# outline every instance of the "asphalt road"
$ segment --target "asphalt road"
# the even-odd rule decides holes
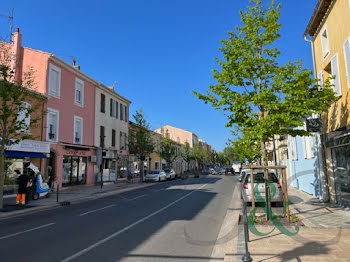
[[[150,187],[134,190],[104,198],[17,217],[0,220],[0,261],[4,262],[29,261],[120,261],[125,262],[154,261],[209,261],[228,206],[237,180],[235,176],[208,176],[198,179],[193,179],[184,181],[180,180],[158,183]],[[215,257],[214,261],[223,261],[223,257]]]

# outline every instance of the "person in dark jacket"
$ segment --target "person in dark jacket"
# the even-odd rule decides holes
[[[19,170],[15,170],[16,173],[20,175],[17,179],[18,187],[18,191],[16,199],[16,204],[19,205],[17,204],[25,205],[25,197],[27,189],[27,186],[29,179],[28,175],[20,174]]]

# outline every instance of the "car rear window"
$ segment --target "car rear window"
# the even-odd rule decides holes
[[[256,173],[258,174],[254,174],[254,183],[264,183],[264,173]],[[274,173],[269,173],[268,179],[270,182],[277,183],[278,181],[278,180]],[[252,182],[251,181],[250,179],[250,175],[249,173],[246,177],[245,181],[248,183]]]

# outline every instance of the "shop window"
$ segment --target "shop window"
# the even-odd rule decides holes
[[[19,133],[30,133],[30,125],[31,117],[28,110],[32,107],[31,106],[30,104],[26,102],[22,102],[20,106],[18,106],[17,124],[18,125],[16,126],[20,128],[16,131]]]
[[[86,182],[86,170],[87,158],[85,157],[80,157],[64,156],[63,159],[62,180],[62,185],[65,186],[83,184],[87,183]]]
[[[59,111],[54,109],[48,108],[47,111],[47,141],[57,142],[58,140],[59,121]]]
[[[75,116],[74,117],[74,139],[73,143],[76,144],[82,144],[83,140],[83,119],[81,117]]]
[[[155,170],[159,170],[159,162],[155,162]]]
[[[49,87],[48,94],[59,98],[60,97],[60,93],[61,75],[61,69],[56,66],[55,66],[52,64],[50,64],[49,67]]]
[[[77,78],[75,80],[75,104],[81,106],[85,105],[84,104],[84,82],[81,80]]]

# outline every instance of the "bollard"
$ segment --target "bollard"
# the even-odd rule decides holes
[[[243,218],[244,228],[245,246],[245,253],[242,257],[241,260],[244,262],[251,262],[252,260],[252,259],[248,250],[249,233],[248,230],[247,213],[247,204],[243,199]]]
[[[59,184],[57,184],[57,190],[56,194],[57,200],[57,204],[59,201]]]

